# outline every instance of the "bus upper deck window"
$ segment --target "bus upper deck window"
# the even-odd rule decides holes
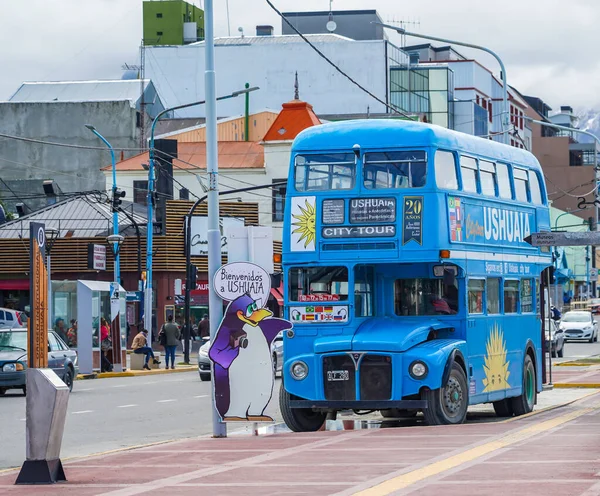
[[[319,191],[339,189],[350,189],[354,187],[355,177],[355,157],[353,153],[334,153],[330,154],[297,155],[295,159],[295,186],[297,191]]]
[[[512,199],[512,193],[508,168],[507,164],[501,163],[496,163],[496,171],[498,187],[498,192],[500,197],[506,199]]]
[[[417,150],[415,151],[395,151],[366,153],[364,160],[364,184],[368,189],[413,188],[421,187],[425,186],[426,180],[426,161],[427,159],[425,150]]]
[[[496,196],[496,170],[495,163],[483,160],[479,160],[479,166],[481,189],[481,194],[488,196]]]
[[[516,200],[523,202],[528,202],[528,196],[527,192],[528,188],[528,176],[526,170],[517,168],[513,168],[513,175],[514,179],[515,191]]]
[[[530,170],[528,172],[529,178],[529,182],[531,198],[532,203],[539,205],[543,204],[542,197],[541,189],[538,175],[534,171]]]
[[[477,162],[474,158],[462,156],[460,158],[460,165],[462,180],[462,187],[463,191],[477,193],[477,174],[478,176]]]
[[[435,154],[435,158],[434,162],[435,164],[436,184],[438,188],[454,190],[458,190],[458,183],[455,160],[454,154],[447,151],[437,150]]]

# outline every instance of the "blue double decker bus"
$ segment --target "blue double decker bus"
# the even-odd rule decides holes
[[[369,120],[326,124],[305,130],[294,140],[288,184],[283,236],[283,261],[286,315],[295,325],[284,337],[283,383],[279,403],[286,424],[294,431],[319,430],[327,417],[341,410],[379,410],[384,417],[412,416],[421,410],[429,425],[463,423],[469,404],[492,403],[499,416],[520,415],[532,411],[542,387],[541,273],[551,264],[551,254],[524,241],[531,233],[550,230],[546,191],[539,163],[529,152],[435,126],[407,121]]]

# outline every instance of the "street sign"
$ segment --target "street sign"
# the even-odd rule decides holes
[[[110,285],[110,299],[113,300],[119,300],[119,284],[115,282],[111,282]]]
[[[534,246],[592,246],[600,245],[600,232],[595,232],[545,232],[533,233],[529,236],[525,237],[524,241]]]

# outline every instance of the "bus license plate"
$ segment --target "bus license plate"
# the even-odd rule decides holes
[[[349,380],[349,372],[346,370],[341,370],[337,371],[327,371],[327,380],[330,381],[345,381]]]

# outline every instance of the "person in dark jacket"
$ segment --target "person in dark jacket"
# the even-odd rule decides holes
[[[178,326],[174,323],[172,315],[169,315],[166,323],[162,326],[161,333],[165,335],[161,342],[164,342],[165,353],[166,357],[166,369],[169,369],[169,359],[171,362],[171,369],[175,369],[174,363],[175,359],[175,354],[177,346],[181,337],[181,334]]]

